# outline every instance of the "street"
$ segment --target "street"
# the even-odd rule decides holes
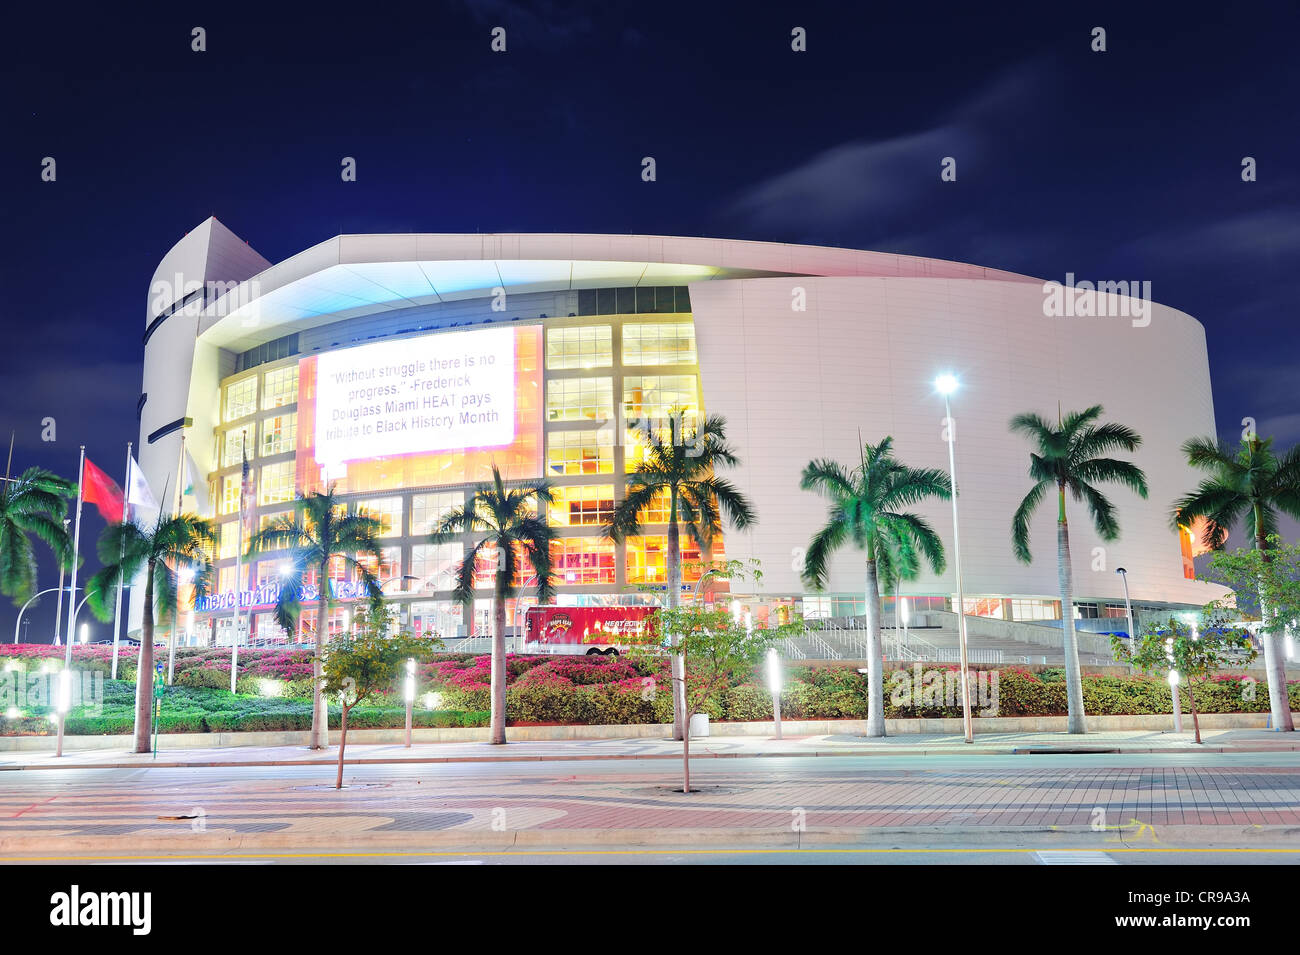
[[[1300,754],[1290,752],[1228,753],[1177,752],[1136,754],[904,755],[706,759],[694,762],[691,778],[700,791],[683,796],[678,763],[650,759],[348,765],[343,791],[335,791],[326,766],[238,766],[9,771],[0,775],[0,854],[8,861],[295,863],[496,864],[580,863],[737,864],[1165,864],[1292,863],[1300,858]]]

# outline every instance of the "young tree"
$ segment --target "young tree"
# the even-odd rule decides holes
[[[1247,635],[1242,631],[1220,626],[1197,628],[1171,617],[1166,625],[1148,626],[1134,644],[1112,635],[1112,644],[1116,659],[1125,660],[1144,673],[1159,674],[1176,673],[1179,684],[1186,686],[1194,727],[1196,744],[1202,742],[1195,699],[1196,683],[1204,684],[1222,667],[1247,665],[1254,659],[1255,651]]]
[[[1205,572],[1198,579],[1225,584],[1234,590],[1231,610],[1213,605],[1220,616],[1232,615],[1236,620],[1248,613],[1257,615],[1260,621],[1260,643],[1266,647],[1274,641],[1278,660],[1286,657],[1281,648],[1288,634],[1295,632],[1300,618],[1300,546],[1288,544],[1277,534],[1269,534],[1264,548],[1254,547],[1215,551]],[[1269,681],[1270,705],[1274,726],[1282,726],[1277,717],[1277,708],[1272,705],[1275,690]],[[1283,709],[1290,711],[1290,701],[1286,700]],[[1282,693],[1287,693],[1284,679]]]
[[[891,589],[896,578],[909,579],[916,577],[923,561],[940,574],[946,564],[941,538],[924,518],[904,509],[928,498],[950,499],[951,487],[949,476],[941,470],[909,468],[893,457],[891,436],[875,444],[863,445],[860,463],[850,469],[832,460],[814,460],[804,470],[800,487],[820,493],[830,500],[827,523],[814,536],[805,557],[803,579],[815,590],[823,590],[828,579],[830,557],[841,547],[849,543],[866,552],[865,606],[868,628],[868,682],[869,692],[867,737],[885,737],[881,591]]]
[[[507,601],[518,593],[517,577],[522,577],[523,561],[527,560],[536,576],[536,597],[543,604],[554,597],[551,545],[556,537],[544,514],[544,508],[553,502],[552,485],[545,481],[507,488],[495,464],[492,482],[478,485],[464,507],[454,508],[444,516],[430,538],[433,544],[456,542],[466,533],[477,536],[457,568],[454,599],[468,608],[473,606],[478,575],[476,565],[481,553],[495,556],[494,591],[494,624],[491,673],[491,744],[506,743],[506,683],[505,638]]]
[[[73,559],[71,540],[62,522],[67,513],[67,499],[77,494],[76,484],[38,467],[26,469],[18,478],[5,480],[0,486],[0,592],[20,605],[35,593],[37,564],[31,536],[39,538],[49,546],[62,566],[71,567]]]
[[[1273,452],[1271,439],[1245,438],[1238,448],[1218,444],[1213,438],[1194,438],[1182,445],[1191,465],[1209,474],[1196,488],[1173,504],[1171,519],[1174,526],[1191,526],[1198,518],[1204,521],[1202,544],[1213,550],[1222,550],[1230,527],[1242,522],[1259,553],[1261,573],[1272,558],[1269,536],[1277,533],[1279,513],[1300,519],[1300,444],[1279,457]],[[1286,691],[1285,656],[1281,648],[1282,635],[1278,629],[1268,629],[1262,637],[1274,728],[1293,732],[1294,726]],[[1261,581],[1253,588],[1262,599],[1269,585]],[[1265,605],[1261,612],[1266,616],[1270,613]]]
[[[1106,541],[1116,540],[1121,532],[1112,502],[1096,488],[1099,483],[1117,483],[1134,491],[1143,499],[1149,493],[1144,472],[1132,463],[1104,456],[1116,450],[1134,452],[1143,440],[1133,429],[1118,423],[1096,424],[1104,409],[1099,404],[1058,418],[1056,427],[1035,413],[1019,414],[1011,420],[1010,429],[1029,437],[1033,445],[1028,474],[1035,482],[1018,507],[1012,521],[1012,543],[1018,560],[1031,563],[1029,521],[1048,490],[1055,489],[1058,507],[1057,530],[1058,585],[1060,595],[1068,706],[1068,728],[1070,733],[1087,733],[1074,615],[1072,568],[1066,507],[1067,494],[1087,505],[1089,515],[1099,536]]]
[[[656,427],[647,422],[638,428],[645,454],[627,478],[625,498],[617,505],[610,523],[605,529],[606,537],[621,545],[641,532],[641,520],[648,510],[666,503],[668,515],[666,562],[667,608],[679,607],[682,576],[680,532],[682,526],[705,554],[709,551],[723,516],[737,529],[745,529],[757,521],[751,504],[735,486],[715,473],[719,468],[736,466],[740,461],[726,441],[726,420],[720,416],[709,416],[696,427],[687,429],[685,408],[673,408],[664,427]],[[681,701],[674,695],[674,739],[684,739],[687,718],[681,711]]]
[[[422,662],[432,657],[443,641],[433,638],[414,638],[407,630],[388,637],[393,618],[389,613],[372,608],[358,612],[353,631],[349,636],[331,642],[324,656],[322,686],[325,694],[338,694],[342,711],[336,782],[336,789],[342,789],[345,751],[350,711],[356,706],[376,696],[399,688],[404,679],[408,661]]]
[[[296,498],[292,514],[280,516],[251,537],[248,550],[250,558],[266,552],[287,551],[285,560],[293,570],[283,579],[275,610],[276,622],[291,635],[296,631],[301,611],[301,602],[307,571],[314,570],[317,583],[317,610],[313,672],[313,715],[309,746],[312,750],[328,748],[328,710],[321,688],[324,648],[328,632],[329,611],[334,601],[330,586],[330,564],[336,560],[351,568],[364,587],[372,608],[382,604],[382,595],[378,578],[357,556],[369,557],[377,567],[381,559],[378,537],[385,529],[383,521],[362,513],[347,514],[345,503],[338,500],[332,487],[323,493],[315,492]]]
[[[178,576],[182,570],[192,569],[196,596],[206,595],[210,585],[213,532],[209,522],[191,514],[160,514],[151,526],[132,521],[108,525],[100,537],[96,548],[102,567],[87,583],[88,604],[95,616],[104,621],[112,619],[118,581],[130,581],[143,571],[145,584],[141,639],[136,676],[135,753],[150,752],[150,733],[153,698],[155,616],[163,623],[175,607]]]

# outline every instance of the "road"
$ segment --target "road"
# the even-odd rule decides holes
[[[1016,864],[1146,864],[1289,863],[1300,861],[1300,753],[1175,753],[740,758],[693,763],[692,780],[701,791],[683,797],[677,765],[660,760],[357,765],[348,767],[342,792],[332,789],[333,771],[321,766],[29,770],[0,773],[0,856],[12,861],[220,861],[230,864],[352,863],[445,864],[574,864],[583,862],[677,864],[901,864],[970,862]]]

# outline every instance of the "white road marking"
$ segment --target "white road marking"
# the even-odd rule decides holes
[[[1032,853],[1039,863],[1045,865],[1118,865],[1118,863],[1105,852],[1095,851],[1037,851]]]

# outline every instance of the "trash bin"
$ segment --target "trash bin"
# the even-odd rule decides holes
[[[709,726],[709,717],[707,713],[697,713],[692,716],[689,723],[689,734],[691,738],[707,737],[710,735]]]

